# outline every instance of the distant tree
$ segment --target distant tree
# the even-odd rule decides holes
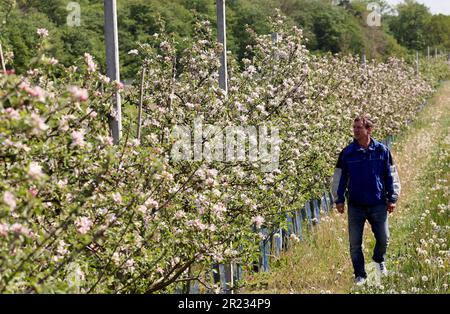
[[[429,26],[428,37],[428,44],[431,46],[442,48],[450,50],[450,16],[441,14],[437,15],[433,15],[430,22]]]
[[[398,5],[397,8],[398,16],[394,18],[390,21],[390,27],[395,37],[399,42],[401,44],[405,46],[409,49],[418,50],[424,49],[427,45],[428,30],[432,15],[430,12],[428,7],[413,0],[405,0],[405,2]]]

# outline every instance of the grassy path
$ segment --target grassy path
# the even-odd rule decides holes
[[[449,131],[450,123],[450,82],[445,82],[412,125],[398,137],[392,150],[399,172],[402,188],[397,210],[389,218],[391,241],[388,250],[387,265],[391,275],[383,279],[380,285],[375,286],[371,285],[355,290],[348,246],[347,223],[346,215],[340,215],[335,212],[322,219],[322,223],[305,235],[305,240],[297,244],[279,258],[271,263],[271,272],[248,275],[246,287],[240,292],[247,293],[349,293],[353,292],[366,293],[449,293],[448,284],[450,280],[449,249],[450,239],[448,231],[450,227],[449,221],[450,139]],[[364,233],[364,251],[368,273],[372,273],[373,264],[368,264],[375,241],[367,223]]]

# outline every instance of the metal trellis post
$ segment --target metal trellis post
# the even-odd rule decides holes
[[[119,57],[118,38],[116,0],[104,0],[104,28],[106,52],[106,68],[107,76],[112,80],[120,82]],[[121,119],[121,100],[119,91],[117,91],[114,96],[113,101],[113,105],[114,113],[109,122],[114,144],[118,144],[121,137],[122,130]]]
[[[221,66],[219,70],[219,85],[221,89],[223,89],[227,94],[228,90],[228,85],[227,80],[228,82],[227,63],[227,56],[226,33],[226,27],[225,4],[225,0],[216,0],[217,9],[217,13],[218,41],[222,44],[223,48],[220,59],[221,62]]]

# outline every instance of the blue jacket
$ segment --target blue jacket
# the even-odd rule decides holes
[[[356,140],[343,149],[339,156],[333,178],[333,193],[335,204],[345,203],[346,196],[349,204],[359,206],[371,206],[385,204],[388,202],[395,203],[399,196],[401,187],[397,171],[391,154],[389,150],[386,146],[372,138],[367,149],[362,148]]]

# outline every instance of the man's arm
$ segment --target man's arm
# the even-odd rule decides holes
[[[385,183],[386,197],[388,202],[392,204],[396,203],[400,194],[401,188],[399,177],[396,166],[391,153],[388,149],[387,154],[388,154],[385,166],[386,175],[385,179]]]
[[[332,184],[332,192],[334,201],[337,205],[345,203],[345,192],[347,188],[348,175],[346,167],[343,158],[343,150],[339,156],[333,177]]]

